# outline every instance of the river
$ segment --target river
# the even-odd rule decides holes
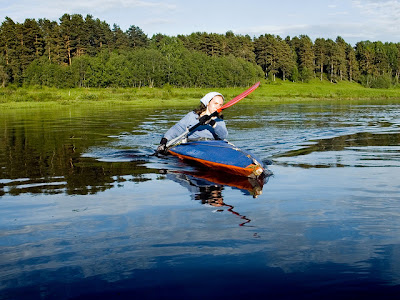
[[[191,108],[140,109],[130,105],[74,106],[6,110],[0,111],[0,299],[198,299],[257,299],[269,297],[273,299],[357,299],[396,298],[400,291],[400,101],[333,101],[269,104],[252,106],[241,103],[226,110],[225,118],[229,132],[228,141],[256,155],[272,174],[260,183],[203,170],[173,157],[152,156],[162,134]]]

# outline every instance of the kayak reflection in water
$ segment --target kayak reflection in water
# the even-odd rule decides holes
[[[235,211],[233,206],[225,203],[221,192],[224,190],[224,185],[210,181],[209,174],[200,172],[198,173],[187,173],[176,171],[168,171],[164,170],[167,178],[178,183],[190,191],[192,199],[198,201],[205,205],[209,205],[217,208],[214,212],[223,212],[225,207],[227,211],[228,211],[244,220],[243,222],[238,225],[242,226],[250,222],[252,221],[248,218]],[[248,184],[243,184],[238,187],[244,194],[251,194],[254,198],[258,197],[257,193],[261,193],[262,185],[258,185],[250,189]]]
[[[224,100],[223,95],[217,92],[210,92],[203,97],[200,101],[200,106],[189,113],[167,131],[162,138],[156,152],[163,154],[167,154],[168,150],[167,145],[168,142],[184,133],[187,129],[199,123],[201,124],[194,130],[188,134],[187,139],[191,140],[208,139],[223,140],[229,135],[221,113],[217,116],[211,117],[211,115],[223,106]]]

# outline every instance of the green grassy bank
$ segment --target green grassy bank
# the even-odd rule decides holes
[[[191,105],[196,105],[201,97],[206,93],[214,90],[222,93],[228,101],[242,92],[247,88],[174,88],[170,86],[162,88],[132,88],[128,89],[116,88],[97,89],[93,88],[60,89],[52,88],[0,88],[0,108],[7,108],[30,107],[60,105],[83,104],[97,105],[106,104],[125,104],[150,107]],[[400,88],[380,89],[365,88],[356,83],[342,82],[335,84],[325,81],[314,80],[308,83],[295,83],[278,81],[274,83],[263,81],[260,87],[247,98],[246,102],[264,104],[262,103],[312,100],[316,101],[337,100],[369,100],[400,99]]]

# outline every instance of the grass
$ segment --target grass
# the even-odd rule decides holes
[[[261,91],[266,93],[263,95],[272,99],[293,99],[297,100],[306,99],[318,99],[325,100],[334,99],[347,100],[370,99],[379,99],[400,98],[400,88],[382,89],[378,89],[366,88],[356,83],[345,82],[340,82],[335,84],[328,81],[313,80],[309,83],[295,83],[278,81],[274,84],[270,84]]]
[[[60,89],[43,87],[35,88],[0,88],[0,108],[8,108],[29,107],[84,104],[93,105],[127,104],[142,107],[157,107],[190,106],[197,105],[198,101],[205,93],[215,90],[221,92],[228,101],[247,89],[242,87],[238,88],[174,88],[169,86],[164,88],[88,88]],[[369,100],[400,99],[400,88],[380,89],[365,88],[356,83],[342,82],[335,84],[325,81],[314,80],[308,83],[298,83],[278,81],[271,83],[264,81],[257,90],[247,97],[246,103],[268,104],[267,103],[300,101],[353,100]]]

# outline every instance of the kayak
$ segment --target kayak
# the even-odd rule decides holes
[[[255,178],[263,174],[265,170],[262,164],[251,153],[241,150],[231,143],[224,140],[201,140],[197,141],[191,141],[186,143],[182,143],[169,149],[169,153],[180,158],[181,159],[196,162],[212,169],[216,169],[236,175]]]

